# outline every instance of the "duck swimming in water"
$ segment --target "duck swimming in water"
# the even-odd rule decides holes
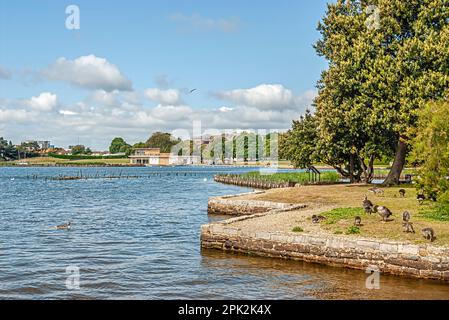
[[[55,227],[55,229],[60,230],[70,230],[71,228],[71,222],[67,222],[69,223],[59,225]]]

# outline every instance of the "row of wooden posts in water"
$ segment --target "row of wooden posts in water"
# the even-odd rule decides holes
[[[265,181],[254,179],[235,176],[229,175],[214,175],[214,181],[225,184],[233,185],[258,189],[271,189],[284,188],[293,187],[297,184],[294,182],[277,182]]]
[[[26,179],[36,180],[41,179],[45,180],[64,181],[84,180],[101,179],[140,179],[156,177],[173,176],[177,177],[188,176],[199,176],[199,173],[185,172],[169,172],[165,173],[161,172],[148,173],[144,175],[128,175],[121,172],[115,175],[107,174],[101,174],[98,172],[94,174],[84,174],[81,170],[77,175],[67,176],[69,175],[47,176],[40,176],[35,174],[26,176]]]

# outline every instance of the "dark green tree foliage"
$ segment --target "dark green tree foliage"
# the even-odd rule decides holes
[[[90,148],[87,148],[83,145],[76,145],[71,147],[71,151],[72,155],[88,155],[92,154],[92,152]]]
[[[387,184],[397,184],[404,165],[410,141],[413,137],[411,129],[416,126],[418,112],[426,106],[429,101],[440,99],[445,96],[449,83],[449,0],[415,0],[403,1],[379,0],[374,2],[379,8],[381,15],[381,22],[378,32],[372,32],[372,37],[376,52],[375,59],[368,70],[369,80],[365,85],[366,89],[365,96],[372,97],[372,102],[376,116],[384,118],[384,127],[395,134],[395,160],[389,176],[385,182]]]
[[[387,156],[395,157],[394,165],[385,183],[390,184],[397,183],[404,165],[411,128],[415,126],[417,119],[417,111],[429,101],[443,97],[449,85],[449,0],[375,0],[371,1],[340,0],[328,5],[328,10],[318,28],[322,37],[316,44],[317,53],[325,58],[329,64],[328,70],[324,71],[318,84],[319,94],[315,102],[318,137],[314,159],[333,166],[344,176],[355,182],[362,179],[368,182],[372,180],[374,160]],[[373,19],[372,15],[378,13],[379,20]],[[374,10],[366,11],[372,5],[376,6]],[[290,154],[291,159],[297,157]]]
[[[36,141],[32,141],[30,142],[24,142],[17,146],[18,155],[21,159],[24,158],[36,157],[39,156],[40,147],[38,143]]]
[[[15,160],[18,158],[18,152],[16,148],[12,143],[10,140],[9,142],[2,137],[0,137],[0,160],[8,161]]]
[[[280,153],[285,156],[286,159],[291,161],[294,166],[298,168],[308,168],[318,159],[317,156],[318,130],[316,117],[308,110],[307,110],[305,115],[300,117],[299,121],[293,121],[293,128],[287,132],[283,141],[280,147]]]
[[[152,136],[145,142],[145,147],[150,148],[159,148],[162,153],[170,153],[172,148],[173,147],[179,144],[181,141],[180,139],[176,139],[169,133],[156,132],[152,134]]]
[[[109,148],[109,152],[112,154],[121,153],[125,153],[128,155],[129,155],[132,149],[131,145],[127,144],[125,140],[123,138],[119,137],[113,139]]]
[[[144,142],[137,142],[139,143],[135,143],[132,147],[133,149],[142,148],[146,148],[146,143]]]

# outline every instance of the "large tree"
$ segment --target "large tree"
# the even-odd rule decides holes
[[[371,32],[371,41],[376,53],[373,62],[366,71],[369,76],[367,81],[364,85],[364,96],[369,98],[374,109],[375,117],[384,119],[384,129],[394,133],[395,145],[395,156],[393,166],[384,184],[398,184],[400,175],[406,162],[406,156],[409,149],[409,143],[413,137],[411,129],[415,127],[418,119],[417,114],[430,101],[442,98],[449,85],[449,1],[445,0],[379,0],[372,3],[378,6],[381,18],[378,28]]]
[[[376,58],[376,51],[372,43],[374,33],[367,24],[368,15],[363,1],[348,0],[340,0],[333,4],[329,4],[327,14],[317,28],[321,34],[321,39],[316,43],[315,47],[318,54],[326,58],[329,63],[329,68],[323,72],[318,84],[319,94],[315,101],[318,136],[316,148],[316,159],[332,166],[352,182],[357,182],[363,179],[366,183],[371,181],[373,177],[375,159],[391,151],[391,142],[393,133],[384,126],[384,119],[374,116],[374,109],[369,96],[364,93],[364,85],[370,76],[367,71]]]
[[[119,153],[123,153],[130,154],[132,148],[123,138],[119,137],[113,139],[109,148],[109,152],[112,154]]]
[[[149,148],[159,148],[162,153],[170,153],[172,148],[173,147],[180,143],[182,141],[179,139],[175,139],[170,133],[156,132],[151,135],[151,136],[146,142],[146,147]]]
[[[409,1],[389,0],[364,1],[348,0],[339,0],[335,3],[329,4],[327,13],[318,28],[322,36],[316,45],[317,52],[329,62],[329,68],[323,73],[318,85],[319,95],[316,100],[317,118],[320,137],[318,141],[319,158],[335,167],[353,181],[358,181],[361,175],[368,183],[372,177],[374,159],[391,154],[395,156],[394,164],[385,184],[396,184],[404,167],[410,128],[416,124],[416,111],[428,101],[441,97],[448,86],[449,37],[448,32],[448,0],[413,0]]]

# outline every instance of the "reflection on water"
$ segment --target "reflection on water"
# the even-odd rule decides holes
[[[365,283],[368,275],[364,271],[325,266],[319,264],[277,259],[266,258],[236,254],[231,254],[213,250],[202,250],[202,264],[206,269],[215,268],[220,269],[231,278],[248,280],[245,290],[245,297],[259,299],[262,291],[265,298],[278,299],[383,299],[387,300],[396,299],[449,299],[449,285],[443,282],[423,280],[384,275],[380,275],[380,290],[367,290]],[[239,295],[238,291],[233,293]]]
[[[297,262],[225,254],[218,251],[200,251],[200,225],[219,218],[206,216],[208,197],[249,191],[242,188],[217,184],[212,181],[213,175],[220,171],[238,172],[250,169],[182,168],[83,168],[84,175],[109,174],[139,175],[148,177],[139,179],[60,181],[26,179],[35,174],[39,177],[78,174],[79,168],[0,168],[0,298],[7,299],[274,299],[372,299],[449,298],[449,286],[439,282],[425,281],[386,276],[381,276],[381,291],[369,291],[365,289],[366,276],[363,272]],[[66,269],[70,266],[80,267],[80,291],[66,289]],[[53,230],[49,227],[72,220],[73,228],[70,232]]]

